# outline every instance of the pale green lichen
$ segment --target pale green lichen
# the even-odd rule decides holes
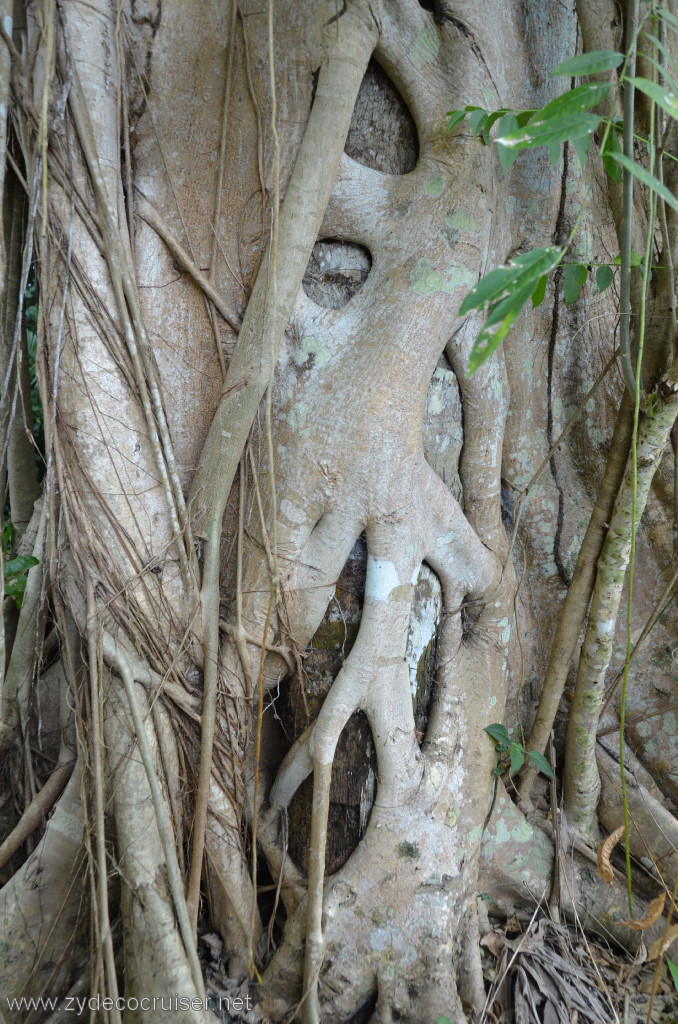
[[[301,367],[308,361],[311,356],[314,356],[315,365],[319,367],[323,366],[330,358],[330,354],[328,350],[323,347],[316,337],[312,336],[304,336],[300,345],[296,347],[293,356],[294,361],[296,365]]]
[[[534,835],[534,829],[526,820],[522,820],[511,832],[511,835],[514,841],[521,844],[531,841]]]
[[[303,402],[298,402],[293,405],[288,414],[287,419],[290,426],[294,428],[303,427],[305,422],[308,411],[308,405]]]
[[[438,269],[433,266],[429,260],[423,258],[410,274],[410,286],[412,291],[424,294],[429,294],[437,292],[452,292],[457,288],[462,286],[469,289],[475,282],[475,275],[467,267],[451,262],[447,267],[445,272],[447,281]]]
[[[482,825],[478,825],[470,830],[468,838],[469,844],[473,845],[480,839],[482,832]]]
[[[428,195],[434,198],[438,197],[443,193],[445,185],[444,180],[440,175],[435,175],[428,178],[425,183],[425,190]]]
[[[429,399],[427,410],[430,415],[435,415],[441,413],[444,407],[440,388],[434,388]]]
[[[434,61],[436,58],[440,49],[441,41],[436,29],[431,27],[423,30],[417,35],[416,39],[409,52],[408,58],[414,67],[421,70],[423,66]]]

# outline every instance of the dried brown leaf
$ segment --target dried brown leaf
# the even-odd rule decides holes
[[[664,954],[676,937],[678,937],[678,923],[669,929],[665,936],[661,937],[651,944],[648,953],[649,959],[653,960]]]
[[[505,943],[505,938],[503,933],[498,933],[495,931],[491,931],[480,938],[480,945],[484,947],[495,957],[499,957],[502,949]]]
[[[663,911],[665,903],[666,894],[662,893],[648,905],[648,913],[645,918],[637,920],[627,920],[619,923],[623,926],[635,931],[643,931],[649,928],[657,922]]]
[[[612,851],[624,834],[624,824],[616,829],[603,841],[600,844],[597,851],[597,867],[600,877],[609,884],[612,884],[614,877],[614,873],[610,863],[610,856]]]

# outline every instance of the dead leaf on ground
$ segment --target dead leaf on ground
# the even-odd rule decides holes
[[[571,956],[564,956],[558,950],[568,951],[567,930],[543,917],[533,926],[528,934],[516,940],[507,940],[502,963],[516,954],[508,979],[508,987],[513,1003],[513,1015],[510,1019],[516,1024],[533,1024],[537,1021],[547,1024],[571,1024],[573,1011],[577,1013],[579,1024],[598,1024],[611,1018],[609,1003],[599,989],[596,975],[577,964]]]
[[[633,931],[643,931],[649,928],[657,922],[663,911],[665,903],[666,894],[662,893],[649,904],[647,916],[637,920],[630,919],[619,923]]]
[[[502,949],[505,943],[505,938],[503,933],[493,930],[481,937],[480,941],[480,945],[487,949],[494,957],[499,957]]]
[[[648,957],[653,960],[665,953],[676,937],[678,937],[678,923],[669,929],[665,936],[661,937],[651,944],[648,953]]]
[[[597,851],[597,866],[600,877],[609,884],[612,884],[614,877],[614,873],[610,863],[610,856],[612,851],[624,834],[624,824],[616,829],[604,840],[600,844]]]

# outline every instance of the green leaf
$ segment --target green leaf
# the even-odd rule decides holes
[[[533,108],[520,112],[516,112],[516,119],[520,128],[524,127],[530,120],[533,116],[539,112],[538,108]]]
[[[593,51],[570,58],[558,65],[550,74],[554,77],[569,77],[595,74],[619,67],[624,62],[624,54],[614,51]]]
[[[678,966],[666,955],[667,966],[668,966],[676,991],[678,992]]]
[[[497,140],[518,130],[520,126],[517,117],[512,113],[507,113],[500,120],[497,130]],[[513,165],[518,156],[518,151],[515,149],[498,146],[498,153],[502,167],[505,172]]]
[[[510,765],[510,770],[509,774],[512,775],[521,769],[524,763],[525,757],[523,748],[521,743],[516,742],[512,742],[509,749]]]
[[[484,728],[486,733],[497,742],[507,744],[509,743],[509,736],[505,726],[500,723],[494,723]]]
[[[678,29],[678,18],[669,11],[663,8],[659,8],[657,12],[658,16],[662,18],[668,22],[673,28]]]
[[[632,84],[651,99],[673,118],[678,120],[678,98],[674,93],[670,92],[665,88],[644,78],[635,77],[637,78],[626,78],[625,81]]]
[[[14,527],[12,522],[7,522],[4,527],[2,533],[2,544],[3,552],[6,554],[11,546],[14,533]]]
[[[487,111],[481,108],[474,109],[469,118],[469,126],[475,138],[478,135],[488,118],[488,114]]]
[[[512,133],[498,141],[499,145],[521,149],[526,148],[533,148],[544,145],[548,146],[581,136],[590,135],[596,130],[600,121],[600,116],[589,113],[577,113],[564,117],[559,116],[545,119],[539,117],[520,130]]]
[[[5,581],[4,592],[6,596],[13,597],[16,601],[18,608],[21,609],[26,586],[26,577],[22,575]]]
[[[436,1024],[451,1024],[450,1020],[447,1016],[443,1015],[439,1015],[436,1021]]]
[[[607,97],[610,87],[608,83],[593,83],[578,86],[564,93],[544,106],[538,115],[539,120],[546,120],[556,117],[564,117],[582,113],[594,106]]]
[[[558,247],[549,247],[532,251],[516,257],[505,267],[494,270],[477,284],[466,297],[459,311],[459,315],[490,303],[490,309],[484,326],[475,340],[469,360],[467,375],[471,375],[499,346],[534,291],[542,275],[549,272],[559,264],[565,249]]]
[[[463,121],[466,116],[466,110],[454,110],[447,113],[446,115],[449,119],[448,124],[448,131],[452,131],[454,127],[462,121]]]
[[[583,172],[590,147],[591,136],[589,135],[576,137],[571,140],[576,151]]]
[[[35,565],[39,564],[39,560],[33,556],[27,555],[21,555],[5,563],[4,568],[5,578],[18,575],[24,572]]]
[[[549,778],[553,778],[553,773],[549,763],[543,754],[536,750],[531,750],[528,756],[538,770]]]
[[[644,54],[645,59],[649,59],[653,65],[657,70],[665,79],[678,77],[678,68],[669,51],[664,45],[659,38],[650,33],[645,33],[646,37],[660,52],[664,59],[663,63],[653,58],[650,53]],[[674,75],[670,75],[669,67]]]
[[[643,258],[639,254],[632,250],[630,256],[630,267],[640,267],[643,262]],[[614,265],[621,265],[621,255],[619,254],[612,261]]]
[[[512,112],[507,108],[503,108],[488,114],[488,118],[483,127],[483,140],[485,144],[490,144],[490,133],[491,129],[496,122],[505,115]]]
[[[534,283],[531,279],[524,287],[495,304],[491,309],[484,327],[475,340],[469,360],[467,375],[468,377],[493,354],[506,336],[530,297],[534,287]]]
[[[601,293],[609,287],[613,279],[613,271],[611,267],[606,265],[604,265],[597,268],[596,275],[596,283],[599,293]]]
[[[615,161],[614,155],[621,153],[618,134],[613,127],[608,135],[604,148],[601,150],[601,154],[605,168],[609,176],[619,183],[621,182],[621,169]]]
[[[549,145],[549,156],[551,164],[554,169],[557,168],[560,156],[560,143],[553,143]]]
[[[611,154],[612,159],[633,175],[640,181],[662,198],[671,207],[678,212],[678,202],[671,191],[658,179],[643,167],[621,153],[616,154]]]
[[[527,280],[532,281],[532,291],[536,286],[540,277],[554,268],[559,263],[564,251],[562,247],[544,247],[516,256],[505,266],[494,269],[474,286],[461,304],[458,315],[462,316],[474,309],[481,309],[488,303],[493,303],[511,294]]]
[[[548,278],[548,274],[543,274],[539,281],[531,296],[533,309],[537,308],[542,302],[545,296],[546,287]]]
[[[564,298],[567,306],[571,305],[578,299],[581,288],[586,281],[587,273],[587,267],[582,264],[569,264],[564,267],[563,284]]]

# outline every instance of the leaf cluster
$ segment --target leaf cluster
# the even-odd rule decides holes
[[[624,127],[622,120],[614,115],[606,118],[593,110],[609,97],[611,82],[595,81],[576,86],[539,109],[517,111],[506,108],[490,111],[472,105],[448,112],[450,130],[467,120],[472,134],[486,145],[494,141],[504,170],[508,170],[515,161],[520,150],[547,146],[554,166],[558,161],[561,143],[572,143],[583,167],[588,155],[591,139],[602,123],[605,127],[600,146],[600,158],[609,176],[619,183],[624,169],[678,213],[678,201],[668,187],[645,167],[622,152],[619,139]],[[487,312],[485,324],[476,338],[469,361],[467,373],[472,374],[501,344],[530,298],[534,309],[543,300],[549,275],[560,265],[574,234],[566,246],[539,248],[512,258],[505,266],[493,270],[473,287],[460,306],[458,316],[464,316],[474,310]],[[646,33],[665,58],[659,70],[668,83],[661,85],[642,77],[621,75],[620,84],[642,91],[671,118],[678,120],[678,99],[667,71],[668,65],[678,79],[678,68],[661,41]],[[551,74],[558,77],[588,76],[613,71],[625,63],[625,55],[616,51],[595,51],[576,56],[560,64]],[[582,263],[564,265],[563,282],[565,304],[570,306],[577,298],[591,268]],[[596,283],[599,293],[608,288],[614,275],[611,266],[599,266],[596,271]],[[661,15],[677,33],[678,18],[663,10]],[[633,253],[630,266],[640,265],[640,257]]]
[[[486,733],[495,741],[495,749],[498,755],[498,762],[492,774],[499,776],[503,774],[507,756],[509,763],[509,775],[513,775],[523,767],[526,753],[538,771],[549,778],[553,778],[553,773],[549,763],[542,753],[536,750],[526,751],[522,743],[516,740],[511,740],[505,726],[500,723],[494,723],[484,728]]]
[[[22,555],[7,559],[11,548],[14,532],[14,526],[10,521],[4,525],[2,532],[2,547],[5,558],[4,565],[4,595],[14,598],[20,610],[22,606],[26,586],[28,570],[39,563],[39,559],[29,555]]]

